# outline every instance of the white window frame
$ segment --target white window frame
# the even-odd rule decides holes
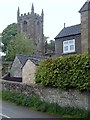
[[[75,39],[70,39],[72,40],[67,40],[63,41],[63,53],[70,53],[75,52]],[[70,47],[73,46],[73,49],[71,51]],[[67,48],[67,50],[64,49]]]

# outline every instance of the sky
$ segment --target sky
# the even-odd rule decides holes
[[[22,14],[26,13],[31,12],[31,7],[33,2],[34,6],[34,12],[41,15],[42,8],[44,11],[44,35],[50,38],[47,40],[54,40],[54,39],[59,32],[63,29],[65,22],[65,27],[71,26],[73,25],[80,24],[80,13],[78,12],[83,5],[86,1],[86,0],[54,0],[0,0],[0,33],[9,25],[13,23],[17,23],[17,12],[18,6],[20,9],[20,14]]]

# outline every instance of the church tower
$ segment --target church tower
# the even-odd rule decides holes
[[[87,0],[80,10],[79,13],[80,11],[81,17],[81,52],[84,53],[90,53],[90,0]]]
[[[28,12],[27,14],[25,13],[20,15],[20,10],[18,7],[17,16],[17,25],[18,33],[25,33],[30,37],[28,38],[32,38],[32,41],[35,47],[35,54],[39,55],[43,55],[45,50],[44,49],[44,36],[43,29],[44,17],[44,13],[42,9],[41,15],[38,14],[34,12],[34,6],[32,3],[31,9],[31,13]]]

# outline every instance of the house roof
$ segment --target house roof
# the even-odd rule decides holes
[[[56,39],[65,37],[74,35],[81,34],[81,28],[80,30],[81,24],[76,24],[78,25],[74,25],[69,27],[64,27],[55,38]]]
[[[22,65],[23,67],[24,65],[28,59],[29,55],[26,55],[18,54],[15,56],[17,56]]]
[[[41,56],[28,55],[19,54],[15,55],[17,56],[22,65],[23,66],[24,66],[27,60],[31,60],[35,65],[38,65],[41,60],[45,59],[45,57]]]
[[[29,57],[29,61],[30,60],[36,65],[38,65],[41,60],[37,58],[33,57]]]
[[[85,3],[79,11],[80,13],[83,12],[90,10],[90,0],[89,0],[86,2]]]

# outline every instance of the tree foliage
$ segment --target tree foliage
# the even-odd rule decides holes
[[[54,40],[50,40],[50,41],[47,45],[47,49],[48,49],[54,52],[55,50],[55,41]]]
[[[16,36],[12,37],[12,38],[9,42],[7,46],[8,48],[8,52],[6,56],[6,60],[8,60],[12,61],[14,58],[16,54],[29,54],[27,55],[33,54],[34,50],[34,46],[31,39],[27,38],[29,37],[24,34],[17,34]]]
[[[9,43],[13,36],[15,36],[17,33],[17,24],[15,23],[13,23],[9,25],[3,30],[2,35],[2,41],[4,44],[4,51],[6,51],[8,43]]]

